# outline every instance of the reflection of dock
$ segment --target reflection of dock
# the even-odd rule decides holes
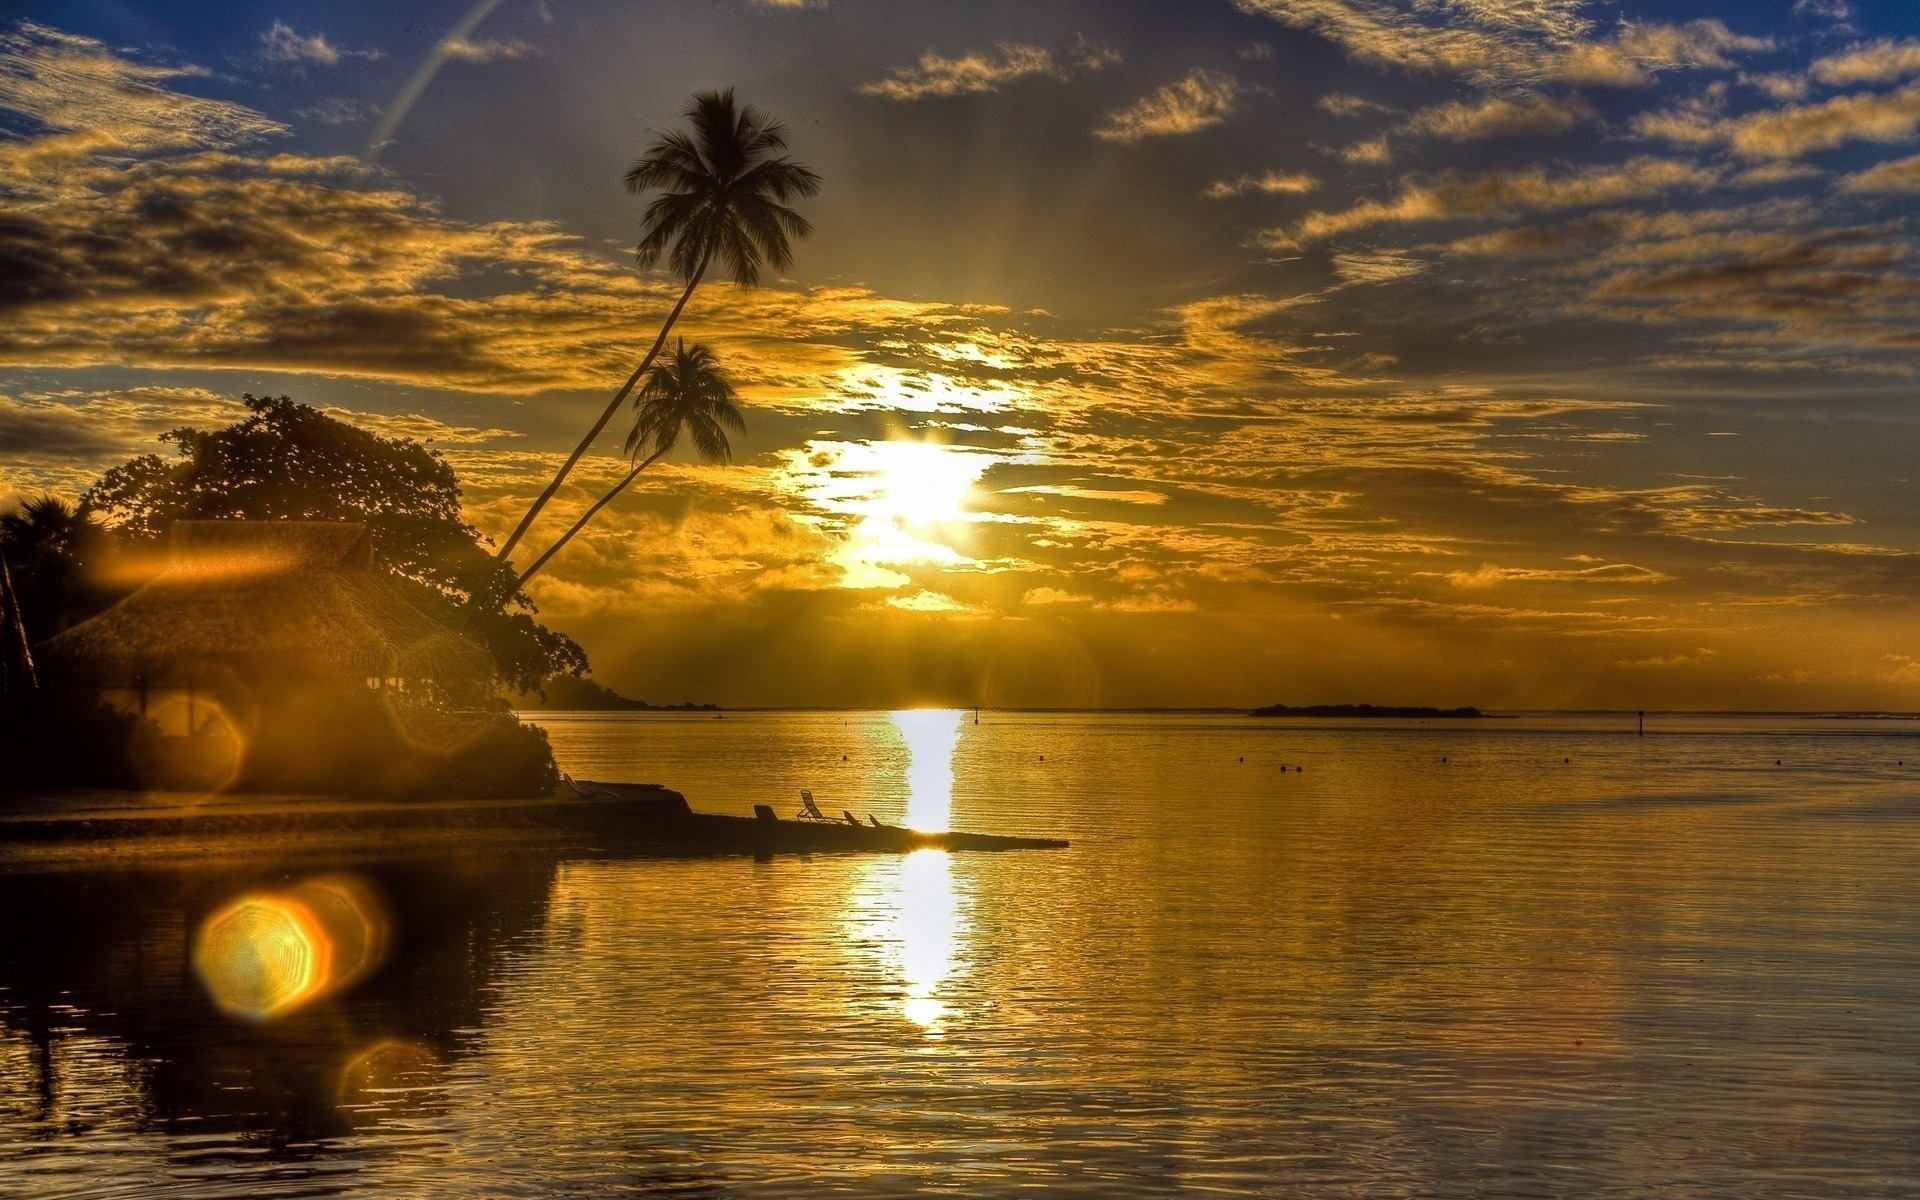
[[[692,812],[677,791],[626,786],[622,793],[512,800],[418,801],[360,800],[342,797],[74,792],[16,796],[0,801],[0,861],[58,857],[99,848],[138,854],[244,854],[255,844],[323,851],[406,851],[456,847],[525,845],[572,853],[662,853],[666,854],[905,853],[923,849],[969,851],[1062,848],[1066,841],[812,821],[796,821]]]

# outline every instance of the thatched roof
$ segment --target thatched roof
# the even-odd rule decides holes
[[[411,605],[386,575],[372,569],[368,529],[362,524],[283,521],[181,521],[173,526],[168,563],[159,575],[107,611],[49,640],[43,647],[49,659],[63,661],[99,679],[125,683],[138,673],[152,682],[224,669],[255,680],[296,674],[338,675],[350,679],[396,676],[452,682],[487,678],[493,670],[489,654]]]

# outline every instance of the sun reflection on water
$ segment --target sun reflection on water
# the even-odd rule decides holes
[[[945,986],[963,959],[967,926],[964,891],[956,884],[952,860],[946,851],[920,849],[902,860],[876,861],[866,878],[865,896],[858,902],[884,961],[901,982],[901,1014],[931,1035],[937,1035],[952,1003]],[[890,718],[907,748],[907,826],[933,833],[949,829],[954,781],[953,763],[965,716],[960,710],[921,709],[893,712]]]
[[[918,709],[893,712],[891,718],[906,744],[909,754],[908,783],[909,795],[905,824],[910,828],[927,832],[942,832],[949,829],[954,778],[953,763],[964,715],[960,710]]]
[[[878,857],[866,865],[851,900],[849,935],[882,969],[886,1007],[918,1027],[927,1037],[938,1037],[956,1012],[955,977],[964,971],[970,932],[969,901],[964,875],[957,878],[954,861],[946,851],[923,849],[898,859]]]
[[[939,994],[940,987],[954,971],[960,953],[965,921],[953,880],[951,856],[946,851],[924,850],[911,853],[901,865],[897,930],[899,940],[900,968],[905,990],[902,1010],[905,1017],[931,1032],[937,1030],[948,1006]]]

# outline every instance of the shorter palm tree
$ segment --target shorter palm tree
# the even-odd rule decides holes
[[[626,454],[635,464],[625,477],[597,501],[518,578],[516,587],[523,586],[610,502],[623,492],[644,469],[675,448],[684,429],[701,459],[712,463],[732,460],[728,432],[745,433],[745,421],[736,401],[738,395],[707,345],[697,343],[689,347],[682,338],[669,359],[654,366],[643,387],[634,397],[635,421],[626,441]]]

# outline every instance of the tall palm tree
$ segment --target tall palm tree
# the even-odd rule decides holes
[[[607,505],[633,483],[641,471],[675,448],[684,429],[698,455],[707,462],[723,462],[732,459],[728,432],[743,433],[746,425],[737,403],[737,394],[709,347],[697,343],[689,347],[682,338],[668,360],[655,366],[645,385],[634,398],[635,423],[626,440],[626,454],[635,464],[629,473],[595,503],[517,579],[516,588],[523,586]]]
[[[636,258],[644,269],[663,259],[685,286],[649,351],[497,552],[505,560],[658,356],[682,310],[709,268],[718,264],[741,286],[757,286],[764,267],[785,271],[793,262],[789,238],[804,238],[812,226],[786,202],[815,195],[821,186],[818,175],[786,155],[785,128],[749,106],[737,104],[732,89],[695,95],[684,114],[693,129],[661,135],[625,176],[625,188],[636,195],[656,190],[660,193],[647,208]]]

